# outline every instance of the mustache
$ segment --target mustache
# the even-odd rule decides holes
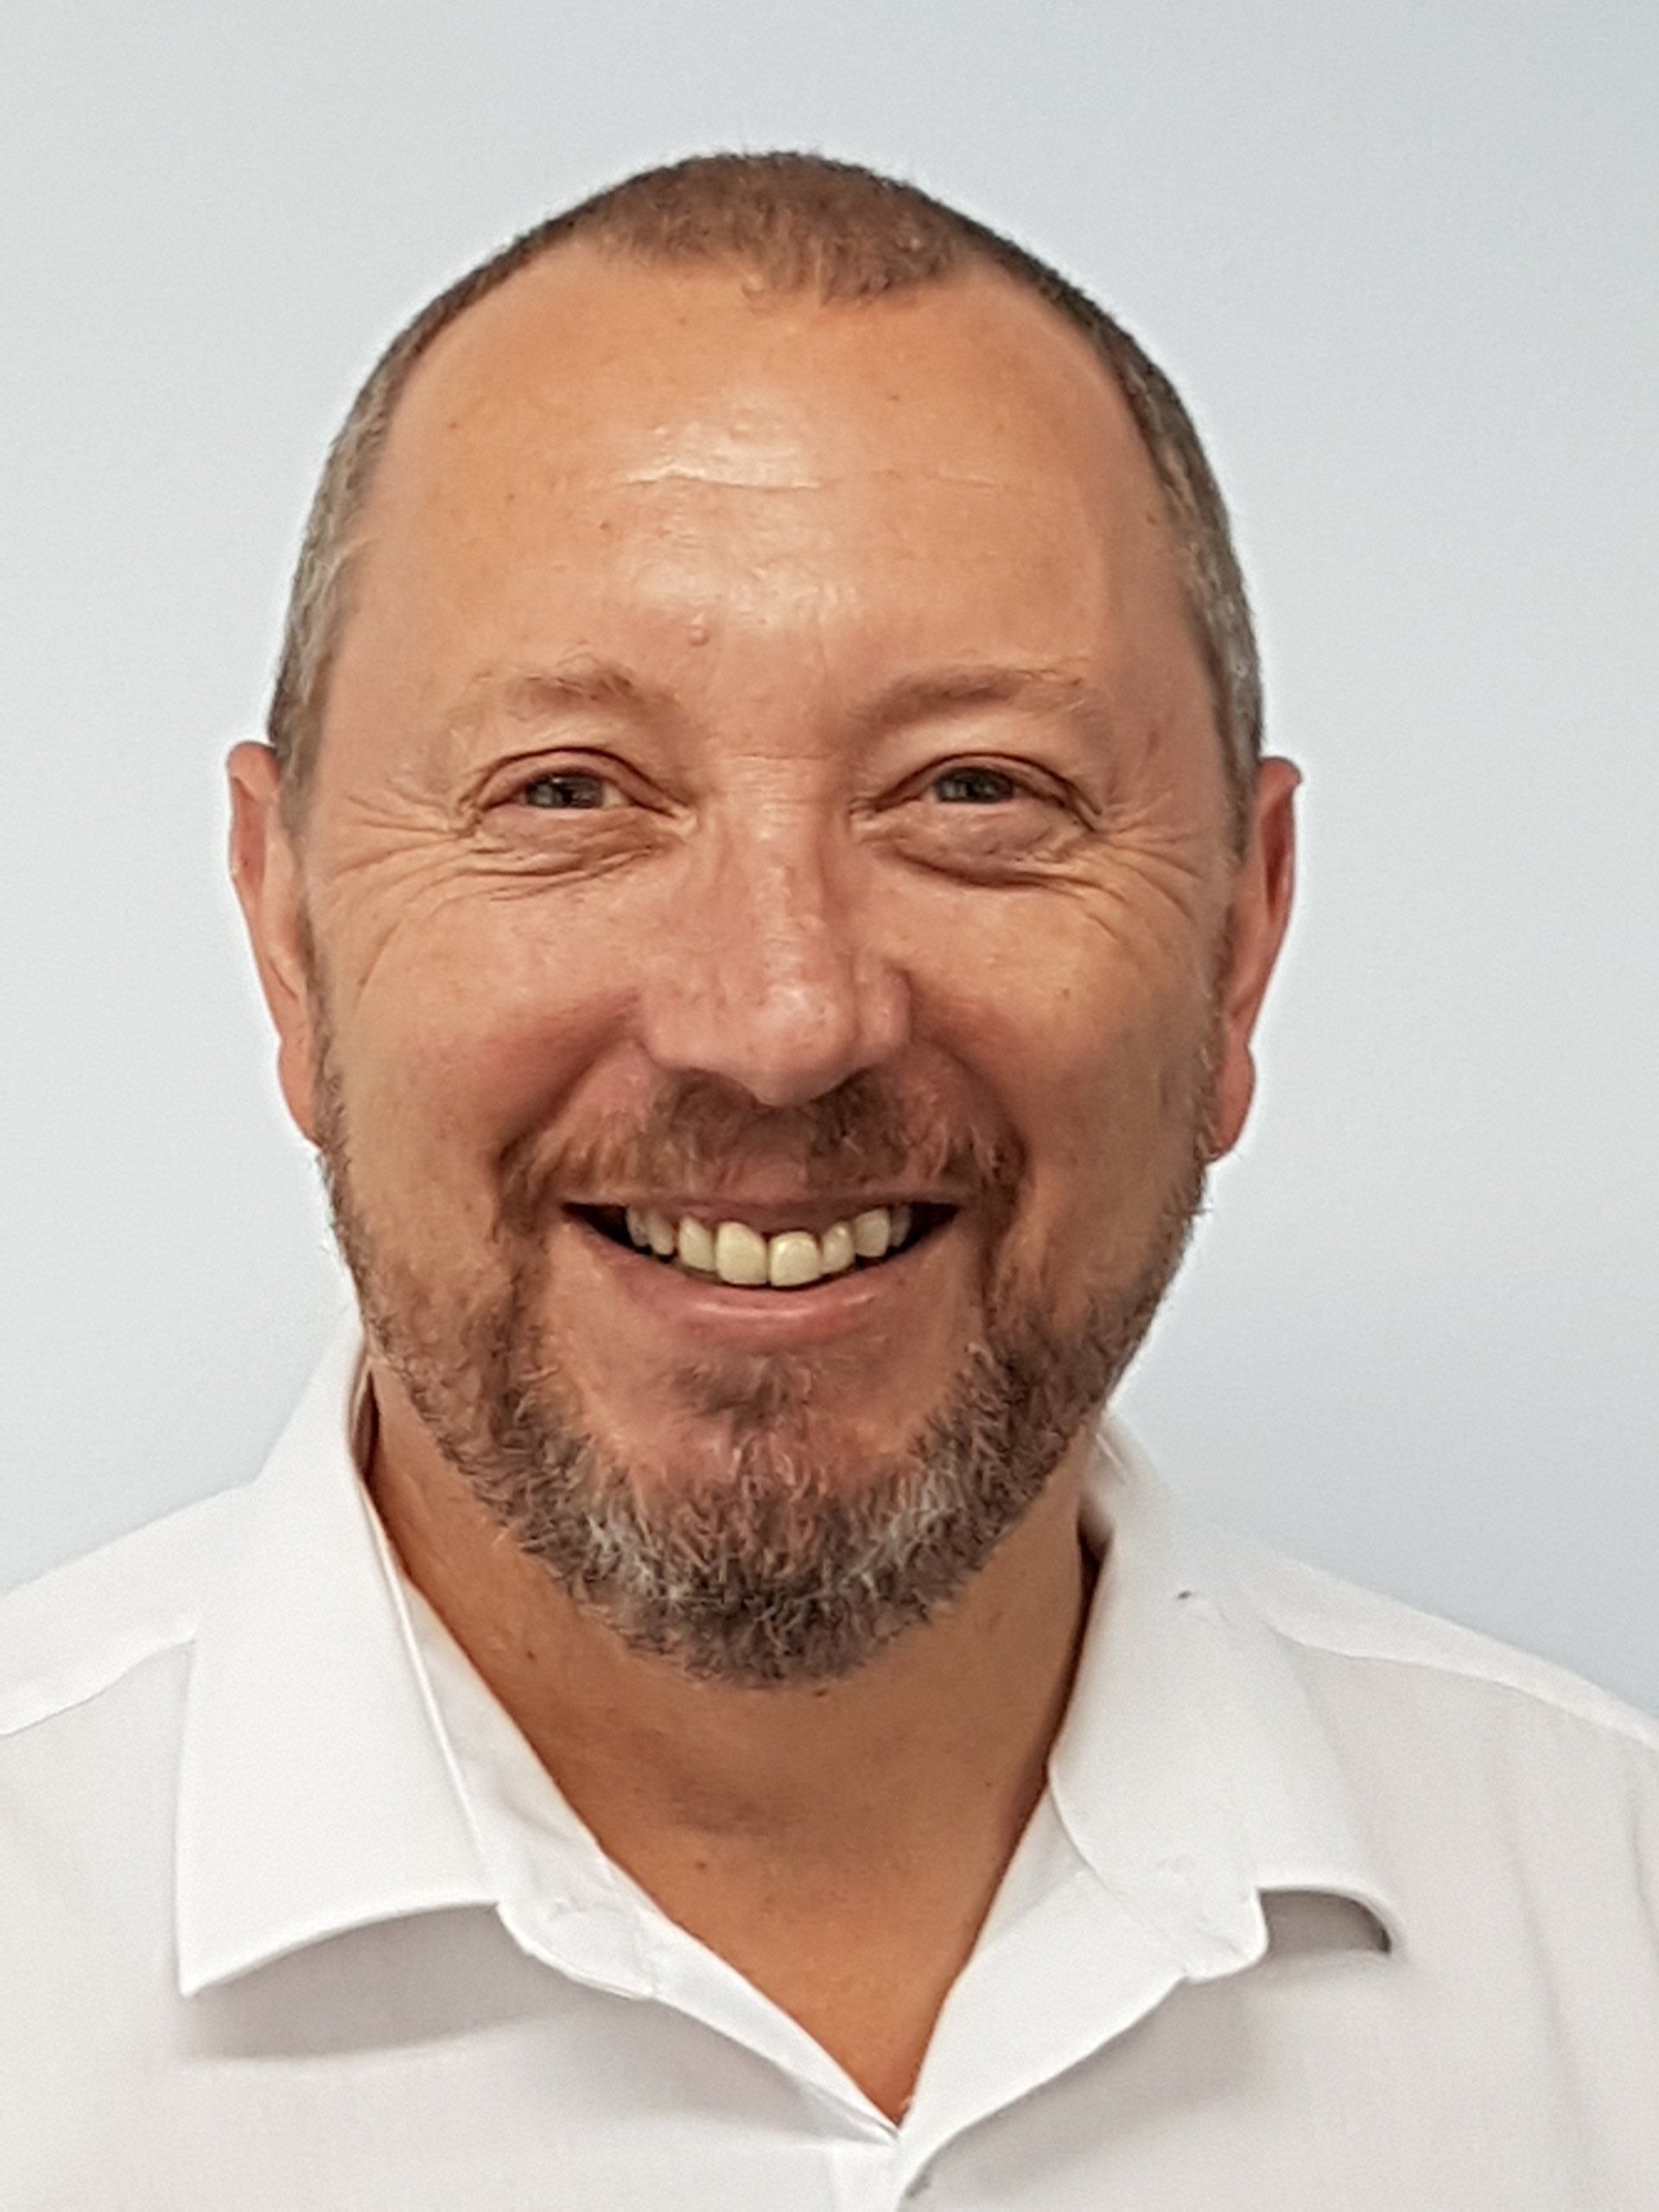
[[[862,1185],[947,1190],[965,1202],[1007,1205],[1026,1173],[1026,1149],[1011,1132],[963,1126],[926,1102],[906,1102],[877,1076],[861,1071],[822,1098],[786,1109],[758,1108],[753,1099],[715,1077],[689,1075],[656,1095],[637,1128],[600,1131],[547,1147],[540,1133],[520,1139],[503,1154],[500,1198],[503,1227],[531,1234],[543,1225],[565,1191],[721,1189],[758,1163],[787,1166],[805,1198],[835,1198]]]

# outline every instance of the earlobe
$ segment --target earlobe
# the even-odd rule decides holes
[[[1237,871],[1230,912],[1231,957],[1223,991],[1220,1047],[1210,1156],[1218,1160],[1234,1148],[1243,1133],[1254,1097],[1256,1077],[1252,1046],[1254,1031],[1287,932],[1294,896],[1295,841],[1294,795],[1302,779],[1299,770],[1288,760],[1273,758],[1263,760],[1259,770],[1250,845]]]
[[[308,1142],[317,1141],[315,1027],[312,1016],[310,967],[305,937],[303,884],[297,855],[281,814],[281,774],[275,754],[268,745],[249,741],[233,747],[226,762],[230,797],[229,868],[250,939],[261,989],[278,1037],[278,1079],[291,1116]]]

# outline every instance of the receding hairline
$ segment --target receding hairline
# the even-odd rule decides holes
[[[410,381],[442,339],[485,299],[568,245],[587,245],[606,259],[652,270],[738,273],[760,295],[809,295],[826,307],[918,295],[984,270],[1039,298],[1060,326],[1078,333],[1127,409],[1153,470],[1177,553],[1189,618],[1209,685],[1232,801],[1234,843],[1243,849],[1261,742],[1260,677],[1250,614],[1221,495],[1192,422],[1172,385],[1113,316],[1026,249],[906,183],[815,156],[708,156],[638,175],[534,226],[435,296],[391,341],[362,386],[327,458],[296,569],[268,731],[282,771],[284,815],[297,830],[313,778],[334,661],[351,613],[351,582],[385,447]]]
[[[408,470],[423,484],[435,455],[452,433],[464,433],[480,405],[524,412],[525,440],[544,435],[542,399],[562,375],[576,407],[559,415],[560,443],[538,457],[537,467],[587,482],[593,448],[583,441],[582,393],[599,382],[591,365],[608,363],[614,334],[631,378],[639,358],[667,361],[676,404],[682,385],[672,367],[676,332],[709,315],[720,342],[709,383],[722,396],[731,371],[743,371],[746,320],[773,314],[799,317],[777,358],[786,382],[798,365],[813,363],[819,318],[887,309],[928,318],[954,295],[969,299],[968,339],[949,322],[893,334],[898,375],[922,352],[925,406],[931,404],[958,349],[969,369],[998,349],[1018,369],[1054,346],[1025,404],[1051,432],[1058,421],[1108,422],[1099,453],[1112,478],[1103,485],[1107,503],[1161,500],[1161,486],[1120,387],[1082,335],[993,262],[975,255],[919,286],[869,299],[828,301],[749,282],[745,264],[732,257],[669,264],[643,262],[601,238],[579,234],[557,240],[445,324],[410,362],[385,409],[384,433],[358,499],[348,549],[353,565],[369,553],[385,525],[378,501]],[[718,448],[730,461],[729,480],[714,459],[698,461],[698,480],[747,485],[742,439]],[[1067,466],[1070,476],[1096,480],[1090,456],[1079,448]],[[1160,505],[1154,526],[1167,550],[1177,550],[1173,521]],[[886,338],[865,375],[880,387],[888,367]],[[948,462],[969,486],[980,480],[954,444]],[[800,419],[822,425],[831,410],[809,395]],[[913,456],[900,447],[871,466],[905,467]],[[557,365],[573,339],[585,366],[567,372]],[[769,454],[754,480],[769,487],[778,480]],[[982,402],[988,416],[1005,397],[1001,385]],[[640,422],[652,401],[642,395],[634,402]],[[665,416],[649,416],[660,434]]]

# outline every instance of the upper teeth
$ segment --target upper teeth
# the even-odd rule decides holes
[[[819,1236],[804,1229],[790,1229],[767,1236],[744,1223],[727,1219],[713,1228],[690,1214],[676,1221],[654,1208],[626,1208],[627,1232],[636,1246],[736,1286],[801,1287],[850,1268],[856,1258],[874,1262],[906,1241],[912,1222],[909,1205],[872,1208],[831,1225]]]

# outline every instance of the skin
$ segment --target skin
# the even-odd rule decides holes
[[[638,1141],[667,1092],[721,1105],[685,1160],[782,1225],[831,1219],[839,1185],[806,1173],[799,1138],[845,1086],[877,1085],[910,1133],[1010,1147],[1022,1165],[1006,1218],[969,1202],[875,1312],[782,1351],[731,1341],[632,1296],[573,1222],[551,1207],[537,1296],[587,1429],[641,1486],[719,1484],[741,1404],[764,1427],[767,1374],[793,1376],[776,1421],[849,1486],[934,1408],[980,1332],[992,1275],[1067,1323],[1146,1258],[1198,1138],[1211,1158],[1236,1143],[1254,1089],[1250,1039],[1290,912],[1296,771],[1264,763],[1245,855],[1231,850],[1220,749],[1154,481],[1123,405],[1079,337],[995,271],[857,308],[753,295],[728,270],[629,268],[578,245],[516,276],[438,340],[403,400],[380,470],[303,836],[284,834],[270,750],[244,743],[230,755],[232,873],[276,1033],[284,1098],[309,1141],[325,1135],[324,1042],[351,1136],[355,1201],[419,1279],[466,1292],[486,1283],[504,1158],[531,1160],[560,1198],[602,1198],[666,1157]],[[402,1560],[602,1846],[678,1920],[802,2021],[885,2112],[904,2109],[931,2028],[1038,1796],[1070,1685],[1089,1590],[1076,1527],[1085,1433],[1065,1447],[1036,1503],[950,1605],[840,1680],[760,1688],[705,1679],[629,1645],[499,1533],[386,1362],[370,1357],[378,1427],[369,1484]],[[936,678],[968,669],[1046,672],[1004,700],[946,699]],[[626,671],[639,696],[526,691],[526,671],[590,682],[600,666]],[[522,795],[550,771],[604,780],[559,785],[560,809]],[[938,784],[963,766],[996,769],[1014,784]]]

